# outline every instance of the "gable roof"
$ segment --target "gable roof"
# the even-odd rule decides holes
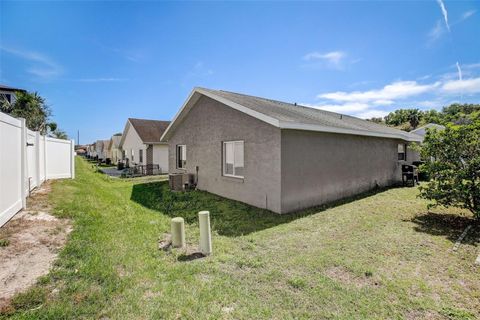
[[[103,151],[111,149],[110,148],[110,144],[111,140],[103,140],[102,143],[102,149]]]
[[[12,87],[1,84],[0,85],[0,90],[3,91],[11,91],[9,92],[20,91],[24,92],[27,90]]]
[[[291,129],[357,135],[401,139],[407,141],[421,141],[420,136],[369,121],[350,116],[299,105],[242,94],[232,92],[202,88],[194,88],[187,100],[163,134],[161,138],[162,141],[167,141],[189,111],[202,96],[206,96],[210,98],[218,101],[230,107],[281,129]]]
[[[427,129],[431,129],[444,130],[445,128],[445,126],[433,123],[428,123],[409,132],[418,135],[424,136],[426,135],[426,131]]]
[[[152,120],[144,119],[128,118],[124,131],[121,137],[120,144],[118,145],[123,146],[124,141],[128,130],[131,125],[137,133],[144,144],[154,144],[163,143],[160,139],[166,129],[169,125],[171,121]]]
[[[110,148],[114,146],[114,147],[119,148],[120,142],[122,138],[122,135],[113,135],[111,138],[111,143]]]

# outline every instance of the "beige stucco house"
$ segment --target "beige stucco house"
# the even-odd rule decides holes
[[[167,173],[169,167],[168,163],[169,159],[168,153],[169,151],[168,144],[159,140],[170,122],[165,121],[129,118],[126,123],[119,145],[119,147],[122,151],[124,160],[128,159],[130,165],[139,165],[158,164],[162,173]]]
[[[120,143],[122,135],[123,134],[119,133],[114,135],[110,138],[109,151],[110,158],[113,164],[117,164],[120,159],[121,161],[122,157],[122,151],[120,147]]]
[[[162,141],[169,143],[169,161],[170,173],[196,173],[197,188],[279,213],[286,213],[321,204],[367,191],[376,187],[392,185],[401,180],[401,165],[416,160],[409,147],[410,143],[419,141],[419,136],[353,117],[288,103],[230,92],[200,88],[195,88],[163,134]]]

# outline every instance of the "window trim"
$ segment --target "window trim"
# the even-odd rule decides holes
[[[398,143],[397,146],[397,161],[407,161],[407,144],[405,143]],[[403,145],[403,153],[398,152],[398,147],[401,145]],[[403,159],[400,159],[398,158],[400,154],[403,154]]]
[[[223,141],[222,144],[222,176],[232,178],[245,179],[244,175],[235,175],[235,143],[241,142],[242,144],[244,156],[243,163],[243,168],[245,168],[245,147],[244,149],[245,144],[244,140],[232,140],[230,141]],[[231,142],[234,146],[233,151],[233,157],[234,161],[233,166],[233,174],[227,174],[226,171],[226,144]]]
[[[176,147],[176,169],[185,170],[186,170],[187,158],[187,148],[186,144],[177,144]],[[185,167],[179,167],[179,147],[181,147],[185,148],[185,160],[184,158],[185,163]]]

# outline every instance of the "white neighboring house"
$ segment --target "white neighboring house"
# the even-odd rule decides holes
[[[109,147],[109,154],[111,158],[111,160],[113,164],[117,164],[119,160],[122,160],[122,151],[120,147],[120,143],[122,136],[122,134],[116,134],[111,137]]]
[[[16,96],[15,92],[19,91],[24,92],[25,92],[25,90],[11,87],[4,85],[0,84],[0,100],[6,100],[8,103],[13,104],[16,100]]]
[[[158,164],[161,172],[166,174],[168,171],[168,143],[159,141],[170,122],[165,121],[129,118],[126,123],[120,142],[119,147],[123,151],[122,159],[126,161],[127,158],[130,165],[139,165]]]
[[[95,144],[95,148],[96,156],[98,156],[98,160],[101,161],[105,161],[105,160],[107,157],[108,145],[110,140],[97,140]]]

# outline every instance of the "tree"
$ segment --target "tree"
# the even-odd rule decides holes
[[[58,129],[55,130],[50,133],[51,137],[52,136],[59,139],[63,139],[67,140],[68,138],[68,136],[65,131]]]
[[[409,112],[408,117],[408,121],[412,129],[416,129],[420,122],[423,116],[423,115],[419,109],[410,109]]]
[[[475,218],[480,219],[480,121],[476,121],[465,125],[456,125],[448,124],[445,130],[441,131],[433,130],[428,130],[427,134],[422,145],[421,154],[424,159],[431,159],[424,164],[422,169],[430,176],[431,180],[424,186],[420,186],[420,196],[426,199],[435,201],[429,206],[451,206],[465,208],[469,210],[474,214]]]
[[[385,121],[387,125],[394,126],[401,126],[405,128],[415,129],[421,122],[423,118],[423,112],[418,109],[399,109],[391,112],[385,117]],[[410,125],[405,126],[406,122]]]
[[[7,101],[3,101],[0,105],[0,111],[1,111],[15,117],[24,118],[26,121],[26,125],[29,129],[40,132],[43,134],[47,134],[49,123],[49,118],[51,115],[51,110],[48,105],[46,105],[44,98],[40,96],[37,92],[32,93],[28,92],[18,91],[15,93],[16,99],[14,103],[10,103]]]

